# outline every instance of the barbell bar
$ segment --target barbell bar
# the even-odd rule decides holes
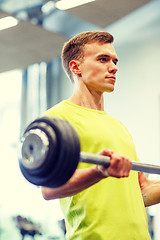
[[[103,155],[98,155],[87,153],[81,152],[80,155],[80,162],[84,162],[93,164],[102,165],[106,167],[109,167],[110,157],[102,156]],[[160,174],[160,166],[148,164],[147,163],[143,163],[135,161],[132,161],[132,167],[131,169],[135,171],[144,172],[154,174]]]
[[[52,118],[42,117],[44,118],[39,118],[32,122],[26,129],[22,137],[20,142],[19,153],[19,165],[22,173],[27,180],[33,184],[39,186],[43,186],[55,188],[60,186],[66,183],[71,177],[75,171],[77,167],[79,162],[82,162],[92,164],[102,165],[107,168],[110,164],[110,157],[101,155],[82,152],[80,152],[80,143],[78,135],[73,127],[66,121],[61,119],[56,118]],[[132,170],[137,171],[150,173],[155,174],[160,174],[160,166],[153,165],[134,161],[132,161]]]

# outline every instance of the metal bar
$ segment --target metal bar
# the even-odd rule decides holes
[[[110,163],[110,157],[105,156],[101,155],[91,154],[92,153],[81,152],[80,155],[80,162],[83,162],[91,164],[102,165],[106,167],[106,168],[109,167]]]
[[[85,162],[90,164],[94,164],[101,165],[105,166],[106,168],[109,167],[110,163],[110,157],[99,155],[93,154],[82,152],[80,154],[80,162]],[[160,166],[156,165],[153,165],[139,162],[133,161],[132,162],[132,170],[136,171],[149,173],[154,174],[159,174],[160,176]]]
[[[159,174],[160,176],[160,166],[156,165],[154,165],[138,162],[132,161],[132,170],[138,171],[140,172],[144,172],[154,174]]]

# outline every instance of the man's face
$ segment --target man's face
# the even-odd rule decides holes
[[[101,43],[93,42],[95,43],[86,44],[84,48],[84,56],[82,61],[80,61],[80,65],[79,65],[81,73],[82,80],[89,90],[94,91],[101,92],[99,93],[107,92],[111,92],[114,90],[114,86],[116,81],[116,77],[117,67],[116,65],[118,60],[117,57],[115,50],[111,43],[99,44]]]

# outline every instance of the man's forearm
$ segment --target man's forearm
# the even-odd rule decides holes
[[[153,205],[160,203],[160,182],[158,181],[150,181],[150,184],[145,188],[142,190],[142,194],[145,206],[147,207]]]
[[[100,181],[100,180],[104,178],[104,175],[98,170],[96,166],[93,166],[93,167],[82,169],[77,169],[73,175],[69,180],[68,182],[61,186],[57,188],[55,188],[41,187],[42,194],[45,200],[49,200],[66,197],[68,196],[72,196],[84,190]]]
[[[145,206],[147,207],[155,204],[160,203],[160,181],[152,180],[148,180],[150,179],[146,178],[145,174],[141,172],[138,173],[139,181],[139,182],[143,198]]]

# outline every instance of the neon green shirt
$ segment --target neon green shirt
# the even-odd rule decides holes
[[[129,178],[121,178],[121,179],[110,177],[102,180],[93,186],[71,197],[63,198],[59,200],[65,217],[67,232],[67,239],[75,240],[149,240],[150,238],[148,231],[148,227],[145,209],[138,180],[138,173],[135,171],[131,171]],[[104,111],[98,111],[78,106],[68,101],[64,101],[46,112],[44,116],[53,117],[58,117],[66,120],[74,126],[80,138],[81,151],[92,153],[97,153],[105,148],[111,149],[118,153],[128,156],[131,160],[138,161],[134,144],[131,136],[125,127],[121,122],[109,115]],[[79,163],[78,168],[84,168],[92,166],[86,163]]]

